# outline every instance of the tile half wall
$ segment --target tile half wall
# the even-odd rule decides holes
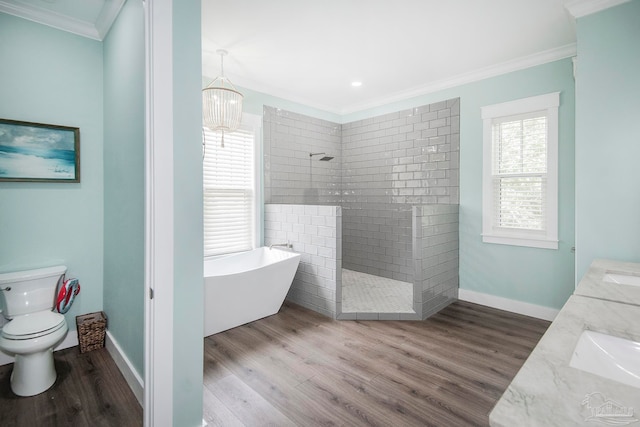
[[[281,204],[265,204],[265,246],[288,242],[293,245],[293,251],[301,254],[301,261],[289,292],[287,299],[305,307],[333,318],[340,309],[340,301],[342,258],[342,208],[337,206],[299,205]]]

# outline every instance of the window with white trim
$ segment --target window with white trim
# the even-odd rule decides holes
[[[558,118],[559,92],[482,107],[483,131],[483,242],[552,249],[558,249],[558,175],[557,171],[558,143]]]
[[[260,123],[259,117],[243,114],[243,123],[239,129],[233,132],[224,132],[224,147],[221,146],[221,133],[212,131],[203,127],[204,149],[203,170],[204,256],[212,256],[250,250],[257,246],[257,206],[259,182],[257,170],[258,164],[257,160]]]

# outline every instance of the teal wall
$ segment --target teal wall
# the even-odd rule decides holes
[[[197,426],[202,424],[203,353],[203,268],[202,165],[201,54],[201,0],[173,0],[173,32],[174,162],[174,369],[173,383],[174,426]]]
[[[144,377],[144,266],[145,154],[145,68],[144,15],[142,2],[138,0],[129,0],[125,4],[104,42],[104,252],[104,308],[109,320],[109,330],[139,374]]]
[[[78,277],[83,287],[66,317],[70,328],[75,330],[75,315],[101,310],[103,306],[103,76],[102,43],[0,13],[0,117],[6,119],[80,127],[81,183],[0,183],[0,272],[62,264],[68,265],[68,277]]]
[[[577,20],[578,49],[576,109],[576,199],[577,266],[576,275],[578,281],[583,275],[594,258],[608,258],[625,261],[640,262],[640,34],[640,0],[633,1]]]

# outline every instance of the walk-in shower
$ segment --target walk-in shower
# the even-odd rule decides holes
[[[343,315],[360,313],[371,319],[374,313],[398,313],[420,317],[432,309],[426,302],[441,305],[457,297],[457,209],[459,189],[459,98],[343,124],[339,124],[270,107],[264,109],[265,179],[265,203],[284,205],[294,213],[298,204],[336,207],[335,227],[330,230],[322,223],[328,219],[311,217],[311,222],[274,225],[283,228],[274,232],[295,237],[317,232],[316,236],[301,242],[298,247],[309,252],[306,265],[304,253],[301,265],[305,286],[293,287],[297,302],[322,312],[333,311],[338,318],[358,318]],[[327,244],[334,238],[336,272],[327,278],[319,245]],[[442,211],[425,208],[431,206],[445,206]],[[447,209],[455,204],[455,212]],[[290,215],[293,220],[303,218]]]

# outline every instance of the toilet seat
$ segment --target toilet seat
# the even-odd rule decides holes
[[[2,327],[2,335],[5,339],[12,340],[27,340],[36,338],[50,334],[65,326],[65,317],[61,314],[50,311],[44,311],[32,314],[17,316]]]

